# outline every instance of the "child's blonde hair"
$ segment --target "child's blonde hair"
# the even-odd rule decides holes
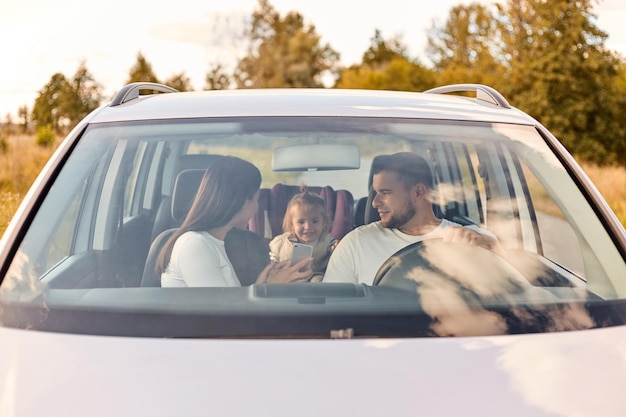
[[[283,221],[283,231],[294,233],[292,218],[293,220],[292,208],[297,207],[316,207],[320,209],[324,224],[322,234],[329,233],[331,230],[331,220],[326,208],[326,202],[320,195],[309,192],[306,185],[302,185],[301,188],[300,193],[293,196],[287,207]]]

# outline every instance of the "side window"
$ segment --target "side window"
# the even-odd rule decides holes
[[[436,185],[435,201],[440,214],[446,218],[465,225],[472,224],[485,225],[485,202],[487,197],[476,148],[474,144],[448,143],[437,143],[429,151],[430,158],[433,166],[434,178]]]
[[[74,194],[68,207],[64,213],[59,225],[51,239],[46,258],[46,270],[50,268],[63,259],[71,254],[73,250],[73,245],[77,224],[78,214],[84,198],[87,182],[84,182],[79,190]]]
[[[147,143],[143,142],[137,147],[128,178],[127,179],[124,196],[123,218],[125,219],[137,214],[140,201],[142,200],[141,188],[139,185],[139,181],[142,163],[146,154]]]
[[[489,229],[496,234],[505,248],[509,250],[523,250],[535,253],[541,253],[539,235],[534,208],[529,190],[528,182],[517,156],[507,147],[497,143],[483,145],[479,153],[480,167],[480,175],[484,178],[486,190],[486,224]]]
[[[461,191],[463,196],[464,204],[461,209],[459,215],[466,216],[475,223],[481,225],[485,223],[484,201],[486,200],[485,188],[481,174],[475,145],[471,144],[456,144],[454,147],[454,153],[457,161],[457,165],[459,172]]]
[[[486,227],[497,235],[506,250],[538,254],[584,277],[581,247],[577,235],[549,193],[539,180],[511,148],[498,144],[488,144],[480,152],[481,175],[485,175],[486,195]]]
[[[582,252],[578,237],[561,210],[541,183],[526,166],[522,165],[523,171],[533,205],[539,237],[540,247],[537,251],[547,258],[565,267],[581,276],[585,276]]]
[[[125,158],[132,159],[130,166],[126,169],[127,175],[125,179],[123,209],[123,219],[126,220],[134,216],[141,214],[146,210],[151,211],[158,204],[161,197],[161,183],[160,178],[162,174],[162,166],[161,162],[164,154],[164,142],[154,143],[141,142],[136,147],[132,148],[132,154]]]

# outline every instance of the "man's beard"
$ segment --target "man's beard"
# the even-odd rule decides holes
[[[386,228],[399,228],[405,225],[416,213],[415,208],[408,199],[405,203],[404,210],[400,213],[392,215],[390,219],[386,222],[381,220],[381,225]]]

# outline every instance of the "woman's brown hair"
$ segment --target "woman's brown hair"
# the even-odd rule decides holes
[[[223,156],[212,162],[205,172],[192,205],[180,228],[168,239],[159,255],[157,266],[157,271],[161,273],[165,271],[169,262],[174,244],[179,236],[188,231],[205,231],[226,225],[241,209],[246,201],[253,199],[261,184],[261,174],[257,167],[251,163],[237,157],[229,156]]]

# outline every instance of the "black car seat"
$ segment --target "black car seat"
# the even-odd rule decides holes
[[[157,272],[156,268],[158,256],[161,250],[171,235],[175,232],[186,216],[194,199],[205,171],[204,169],[188,169],[180,172],[176,178],[168,210],[169,216],[168,223],[170,227],[162,231],[153,239],[147,255],[141,282],[141,287],[160,287],[160,276]]]
[[[164,195],[162,198],[156,213],[151,235],[151,239],[152,241],[162,232],[173,227],[178,227],[181,223],[172,217],[172,196],[168,195]],[[176,171],[179,173],[185,170],[192,169],[199,169],[204,170],[220,155],[206,154],[187,154],[179,156]]]

